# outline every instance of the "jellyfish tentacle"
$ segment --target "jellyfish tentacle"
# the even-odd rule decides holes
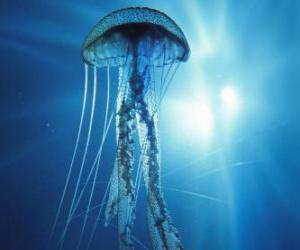
[[[102,153],[102,149],[105,139],[105,133],[107,129],[108,113],[109,109],[110,89],[110,75],[109,66],[107,66],[107,87],[106,102],[105,115],[104,119],[103,130],[102,134],[100,147]],[[97,162],[93,180],[92,187],[87,207],[87,211],[89,211],[92,201],[95,188],[96,180],[97,179],[100,166],[101,154],[100,154]],[[81,231],[79,242],[77,246],[77,249],[79,249],[82,239],[86,225],[88,216],[88,213],[86,213],[84,218],[84,222]]]
[[[139,126],[146,126],[147,139],[145,163],[144,164],[144,176],[147,188],[147,212],[150,234],[152,241],[154,249],[183,249],[178,233],[172,223],[165,204],[160,187],[160,179],[159,154],[157,144],[158,144],[156,134],[156,126],[152,116],[148,115],[146,119],[141,115],[139,113],[139,124],[144,123],[144,125]],[[146,113],[147,107],[145,103],[145,107],[141,108],[140,112]]]
[[[77,194],[83,170],[85,164],[86,158],[88,151],[91,135],[95,107],[96,98],[97,88],[97,69],[95,65],[94,67],[94,80],[93,93],[92,106],[90,118],[88,133],[87,137],[87,141],[85,146],[84,153],[80,169],[79,175],[77,179],[75,190],[72,201],[68,217],[70,219],[71,216],[74,208],[75,201],[77,197]]]
[[[111,182],[108,198],[106,207],[105,212],[105,226],[108,226],[113,218],[117,215],[118,205],[118,166],[117,157],[114,162],[112,173],[110,179],[110,184]],[[121,100],[124,99],[124,93],[126,92],[123,88],[123,84],[124,78],[123,69],[121,66],[119,69],[119,80],[118,93],[119,93],[116,104],[116,109],[119,110],[121,105]],[[118,136],[119,132],[118,123],[119,116],[116,116],[116,131],[117,139],[116,137],[117,144],[118,146]]]
[[[168,89],[169,89],[169,88],[176,73],[180,65],[180,62],[178,62],[175,67],[175,68],[172,73],[169,79],[168,78],[168,82],[166,77],[165,82],[165,84],[164,82],[165,87],[161,97],[160,100],[161,103],[164,99]]]
[[[130,102],[123,101],[121,108],[118,113],[120,117],[118,126],[119,128],[119,142],[117,152],[118,178],[118,224],[120,245],[121,249],[132,249],[131,234],[132,223],[134,219],[134,192],[132,180],[132,172],[134,160],[133,157],[133,152],[134,148],[133,141],[133,128],[134,118],[129,106],[131,106]]]
[[[140,189],[142,176],[142,170],[144,158],[146,146],[146,138],[139,138],[141,148],[141,152],[138,163],[137,174],[136,172],[135,187],[136,190],[135,195],[135,204],[137,204],[137,201]]]
[[[157,114],[153,108],[151,102],[147,103],[145,99],[145,94],[143,91],[145,84],[150,84],[144,81],[149,78],[145,77],[145,71],[149,71],[146,66],[143,73],[139,75],[135,87],[132,91],[136,94],[135,98],[136,102],[135,106],[138,126],[139,134],[140,138],[146,138],[146,149],[143,166],[144,178],[147,191],[147,209],[148,225],[153,246],[153,248],[158,250],[163,249],[183,249],[183,247],[178,233],[176,229],[173,225],[165,204],[160,187],[160,154],[158,146],[158,140],[156,116]]]
[[[74,204],[73,212],[72,212],[70,217],[72,219],[75,212],[78,207],[81,200],[91,177],[98,163],[99,159],[101,159],[103,148],[104,143],[106,139],[108,132],[110,128],[111,124],[114,114],[114,112],[112,112],[109,119],[107,127],[105,133],[104,138],[100,146],[99,147],[97,154],[94,160],[90,170],[82,188],[79,194],[75,206]]]
[[[82,108],[81,113],[79,126],[75,145],[70,165],[65,183],[63,191],[59,205],[57,211],[53,225],[51,231],[48,241],[47,249],[48,249],[50,245],[49,245],[51,241],[55,231],[59,217],[60,217],[61,211],[67,190],[68,189],[70,180],[73,169],[74,164],[77,153],[79,142],[81,135],[82,128],[86,107],[87,92],[88,86],[88,66],[86,63],[84,68],[85,70],[84,90]]]
[[[104,123],[104,127],[103,131],[105,131],[107,127],[108,113],[109,108],[110,96],[110,84],[111,86],[110,79],[110,67],[108,64],[107,69],[107,93],[105,115]]]
[[[110,186],[108,198],[105,211],[105,221],[104,225],[107,226],[108,226],[113,218],[117,215],[118,199],[118,171],[117,160],[115,160],[112,173],[110,179],[111,184]]]
[[[89,250],[95,234],[98,223],[100,219],[100,216],[104,206],[105,202],[105,201],[107,198],[108,192],[111,184],[111,180],[110,180],[107,185],[106,189],[104,193],[98,213],[93,227],[92,232],[90,235],[86,249],[87,250]]]
[[[113,167],[112,173],[110,179],[110,188],[109,192],[106,206],[105,211],[105,221],[103,225],[108,226],[113,218],[117,215],[118,207],[118,167],[117,156],[116,158]],[[116,102],[116,110],[119,110],[121,105],[121,100],[125,99],[125,93],[127,92],[127,88],[125,76],[124,72],[127,67],[128,67],[129,51],[129,47],[127,47],[127,53],[124,65],[123,67],[119,67],[118,91],[118,96]],[[117,138],[116,136],[117,146],[118,144],[118,137],[119,133],[118,122],[119,116],[116,115],[116,132]]]
[[[72,217],[75,211],[74,208],[81,179],[86,160],[87,152],[88,154],[88,149],[90,145],[90,141],[92,129],[94,118],[95,105],[96,101],[97,85],[97,69],[95,65],[94,68],[94,76],[93,91],[92,104],[89,123],[88,132],[86,143],[82,160],[80,167],[79,174],[77,178],[76,184],[74,192],[72,199],[71,205],[69,209],[67,218],[66,223],[61,236],[60,243],[61,248],[63,248],[65,238],[68,228],[69,225],[72,219]]]
[[[134,147],[133,142],[133,136],[134,116],[133,111],[131,107],[130,98],[126,100],[122,100],[122,103],[120,109],[117,113],[119,117],[118,121],[119,135],[119,140],[117,152],[118,180],[118,224],[120,245],[121,249],[131,249],[132,246],[130,232],[131,232],[132,222],[134,217],[133,213],[134,205],[134,193],[132,180],[133,158],[133,151]]]
[[[127,87],[123,88],[122,84],[119,84],[119,90],[117,100],[116,126],[117,128],[117,152],[115,165],[117,170],[114,170],[113,176],[117,176],[117,199],[114,204],[108,204],[116,206],[112,208],[113,215],[117,210],[118,220],[118,225],[119,243],[120,249],[133,249],[133,246],[131,236],[131,232],[135,215],[134,206],[135,208],[134,189],[132,179],[132,175],[134,160],[133,152],[134,148],[133,133],[135,129],[135,119],[134,100],[130,91]],[[124,74],[122,77],[127,85],[131,80],[130,76],[132,75],[131,71],[132,67],[123,67]]]
[[[150,91],[151,80],[150,67],[146,62],[141,61],[137,58],[132,58],[130,67],[123,67],[123,73],[122,77],[125,77],[125,81],[128,85],[129,89],[123,89],[120,83],[118,92],[116,121],[117,133],[117,154],[111,179],[111,183],[110,192],[106,209],[106,226],[114,216],[118,214],[119,245],[121,249],[133,249],[131,232],[135,215],[135,208],[136,202],[134,195],[134,188],[132,180],[133,156],[133,134],[136,123],[138,126],[140,143],[143,151],[142,156],[143,174],[146,185],[147,193],[147,213],[150,236],[152,240],[153,248],[158,250],[165,249],[183,249],[179,235],[172,223],[163,198],[160,186],[160,155],[157,128],[157,107],[153,96],[147,101],[145,97],[146,93]],[[122,73],[120,70],[119,78]]]

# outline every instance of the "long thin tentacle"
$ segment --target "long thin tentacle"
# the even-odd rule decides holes
[[[166,85],[162,94],[160,102],[161,100],[162,102],[172,81],[174,76],[178,69],[180,65],[180,63],[177,63],[177,65],[175,67],[174,71],[173,71],[171,76],[167,83],[166,84]],[[167,80],[166,78],[165,81]]]
[[[107,129],[108,111],[109,113],[110,86],[109,65],[107,68],[107,86],[106,103],[105,114],[103,127],[103,131],[101,141],[101,146],[103,146],[105,139],[105,133]],[[89,210],[93,196],[96,182],[100,165],[101,156],[99,155],[97,164],[93,181],[92,186],[87,208],[87,211],[90,211]],[[88,215],[87,213],[84,219],[84,223],[83,225],[81,234],[80,239],[82,239],[83,234],[84,230],[87,220]],[[91,236],[88,244],[88,248],[89,247],[91,240],[92,237]],[[102,206],[100,209],[100,214],[102,210]],[[95,225],[97,225],[97,219],[95,222]],[[105,192],[105,196],[106,194],[108,192]]]
[[[165,86],[166,80],[168,78],[169,74],[170,73],[172,68],[174,64],[174,62],[172,62],[169,66],[166,74],[162,75],[160,86],[159,97],[160,101],[162,98],[163,90]],[[167,66],[162,66],[162,72],[164,72],[164,68]]]
[[[65,197],[67,189],[69,185],[70,179],[73,169],[74,163],[77,153],[79,143],[81,134],[83,121],[86,107],[87,92],[88,86],[88,66],[89,65],[85,64],[85,73],[84,88],[83,101],[81,114],[79,126],[75,145],[69,169],[65,183],[63,191],[59,205],[52,228],[51,233],[49,238],[48,247],[49,247],[50,240],[51,241],[56,228],[57,224],[61,211],[62,207]]]
[[[95,66],[94,67],[94,75],[93,94],[92,105],[90,117],[88,132],[87,139],[84,151],[84,153],[79,173],[77,180],[75,189],[71,204],[68,215],[67,220],[67,222],[62,234],[61,242],[61,246],[63,246],[64,239],[66,234],[69,223],[73,211],[73,207],[76,199],[78,190],[82,175],[83,170],[85,163],[88,150],[90,142],[92,127],[93,123],[93,119],[95,107],[97,88],[97,70]]]
[[[107,70],[107,86],[106,103],[105,114],[103,127],[103,131],[101,139],[101,145],[105,144],[104,143],[105,138],[105,134],[107,127],[108,114],[109,110],[110,86],[109,67],[108,65]],[[98,157],[98,160],[95,172],[89,199],[87,207],[87,211],[89,211],[89,207],[90,208],[93,196],[96,182],[99,170],[101,157]],[[88,216],[87,215],[89,214],[86,214],[84,220],[84,221],[81,232],[80,237],[79,243],[77,249],[79,249],[83,235],[87,220]]]
[[[98,212],[93,228],[89,238],[86,250],[90,249],[91,244],[95,234],[98,223],[100,219],[101,214],[103,209],[103,205],[101,205],[98,211]],[[107,199],[108,193],[111,183],[111,178],[109,182],[107,185],[104,195],[100,204],[105,204],[105,200]]]
[[[164,76],[165,64],[165,56],[166,54],[165,47],[164,45],[163,54],[163,66],[161,68],[161,73],[160,86],[160,90],[159,92],[161,97],[163,86],[164,80],[165,74]],[[168,71],[167,74],[168,76]]]
[[[112,111],[109,119],[103,142],[103,144],[100,145],[96,156],[91,168],[83,186],[75,204],[73,210],[71,214],[71,218],[68,223],[71,221],[80,202],[83,196],[85,190],[87,186],[97,164],[102,155],[103,147],[103,145],[106,139],[108,132],[111,126],[112,119],[114,116],[115,112],[113,111]]]
[[[104,125],[104,129],[103,129],[104,131],[107,127],[107,122],[108,114],[110,99],[110,84],[111,86],[110,79],[110,66],[107,66],[107,92],[106,105],[105,114]]]

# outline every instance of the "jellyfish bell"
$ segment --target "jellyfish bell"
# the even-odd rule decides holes
[[[137,131],[141,152],[137,172],[142,173],[147,193],[147,211],[148,227],[153,249],[183,249],[179,235],[170,218],[160,187],[160,156],[158,130],[157,124],[158,120],[158,108],[165,92],[174,75],[168,78],[169,73],[173,65],[184,62],[188,59],[190,52],[189,46],[185,36],[180,28],[172,19],[162,12],[153,9],[136,7],[117,10],[102,18],[89,33],[82,46],[82,57],[85,64],[86,85],[88,81],[87,76],[88,65],[94,66],[94,88],[89,130],[84,154],[67,220],[62,237],[64,238],[68,227],[72,219],[84,192],[86,185],[80,191],[79,186],[82,181],[82,170],[85,165],[85,158],[90,138],[96,94],[97,78],[97,68],[108,67],[108,77],[110,67],[119,67],[119,76],[118,89],[115,108],[117,144],[116,156],[108,186],[101,204],[106,203],[105,214],[105,225],[109,225],[113,218],[117,217],[118,225],[119,249],[133,249],[133,237],[131,233],[135,216],[136,201],[140,183],[137,178],[133,182],[134,154],[134,132]],[[87,215],[90,209],[96,181],[103,144],[110,124],[107,119],[108,105],[108,100],[105,113],[103,134],[99,151],[86,179],[85,184],[94,176],[93,183],[77,249],[79,249],[87,220]],[[83,108],[79,130],[73,157],[55,222],[57,221],[65,195],[71,173],[80,135],[82,120],[85,108]],[[160,96],[158,102],[155,96],[155,77],[154,72],[157,67],[161,68]],[[89,248],[102,210],[101,206],[88,243]],[[84,103],[85,107],[86,90],[85,86]],[[163,69],[168,66],[167,74]],[[109,90],[106,98],[109,100]],[[175,73],[177,68],[172,71]]]
[[[161,66],[180,61],[184,62],[188,59],[190,52],[189,46],[184,34],[177,24],[169,17],[165,14],[159,11],[153,9],[135,7],[137,8],[128,8],[115,11],[101,19],[95,26],[88,35],[82,47],[82,54],[83,60],[87,63],[101,67],[109,65],[112,66],[121,66],[125,64],[126,58],[130,55],[134,57],[146,58],[150,64],[157,66]]]

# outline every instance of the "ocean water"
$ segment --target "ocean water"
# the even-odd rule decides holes
[[[68,191],[53,237],[49,239],[75,145],[82,104],[84,81],[84,67],[81,58],[81,45],[90,30],[101,17],[116,9],[133,6],[145,6],[161,10],[174,19],[183,30],[191,46],[191,57],[177,71],[161,106],[159,123],[162,157],[162,190],[174,223],[178,230],[186,249],[197,250],[263,250],[300,249],[300,184],[300,107],[299,100],[300,86],[299,79],[300,5],[298,1],[231,1],[161,0],[143,1],[132,0],[50,1],[46,0],[6,1],[0,1],[0,182],[0,250],[18,250],[59,249],[59,242],[72,196],[72,190]],[[100,204],[112,169],[115,153],[114,120],[104,148],[92,206]],[[99,69],[99,84],[92,137],[86,164],[87,170],[92,162],[101,138],[107,77],[105,69]],[[146,220],[146,206],[145,187],[142,183],[137,206],[133,234],[136,240],[134,249],[151,249]],[[103,215],[100,220],[90,249],[118,249],[116,220],[108,227],[103,227]],[[64,250],[76,249],[88,199],[87,192],[65,237]],[[88,221],[80,249],[85,249],[95,220],[95,210],[88,213]],[[111,69],[111,100],[117,95],[117,69]],[[87,118],[84,125],[76,166],[80,165],[88,124]],[[88,93],[88,113],[90,109],[92,88],[90,83]],[[71,183],[76,184],[73,177]]]

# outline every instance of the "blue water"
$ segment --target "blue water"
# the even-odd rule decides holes
[[[220,250],[300,249],[300,198],[299,194],[300,162],[299,48],[300,36],[300,5],[298,1],[210,1],[182,0],[166,1],[104,0],[78,1],[15,0],[0,2],[0,111],[0,250],[27,250],[45,249],[49,236],[74,148],[80,116],[83,90],[84,70],[80,55],[81,44],[90,28],[104,15],[115,9],[132,6],[146,6],[164,11],[178,23],[184,31],[191,46],[191,59],[179,68],[162,106],[160,127],[162,154],[162,184],[165,198],[174,222],[179,231],[186,249],[197,250]],[[115,135],[112,129],[105,147],[101,173],[96,191],[100,202],[111,170],[115,151]],[[145,215],[145,191],[142,185],[133,235],[146,246],[150,248]],[[114,227],[104,228],[101,220],[91,249],[117,249],[117,233]],[[82,217],[78,217],[71,227],[66,239],[65,249],[73,249],[78,239]],[[226,112],[227,104],[220,99],[220,94],[228,85],[234,93],[234,114]],[[100,125],[103,114],[105,85],[101,84],[95,124]],[[102,126],[96,125],[90,151],[95,152]],[[55,249],[63,224],[59,224],[50,249]],[[106,80],[104,69],[99,71],[100,82]],[[116,95],[116,82],[112,87],[112,96]],[[117,80],[117,71],[112,69],[113,79]],[[203,101],[206,109],[201,112]],[[72,199],[69,192],[67,200]],[[137,245],[135,249],[144,249]]]

